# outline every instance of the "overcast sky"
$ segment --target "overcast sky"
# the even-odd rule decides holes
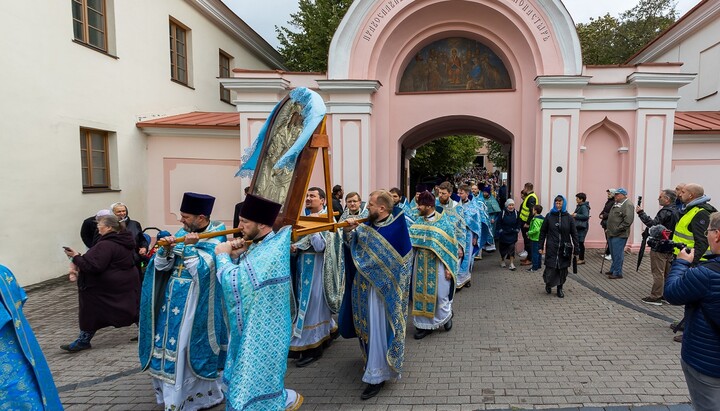
[[[275,32],[275,26],[286,26],[291,14],[297,10],[297,0],[223,0],[232,10],[272,45],[277,48],[279,44]],[[577,23],[586,22],[592,17],[597,17],[609,13],[616,17],[621,13],[635,6],[639,0],[562,0],[576,24]],[[700,0],[677,0],[676,8],[680,17],[691,9]]]

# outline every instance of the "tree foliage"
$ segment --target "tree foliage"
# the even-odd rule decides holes
[[[481,143],[487,146],[488,152],[488,158],[493,164],[496,169],[507,170],[507,155],[503,149],[503,145],[497,142],[490,140],[486,140]]]
[[[480,148],[481,144],[480,140],[477,136],[469,135],[452,135],[437,139],[418,148],[415,156],[410,162],[410,169],[411,175],[418,178],[425,177],[431,177],[452,175],[468,169],[477,155],[476,151]]]
[[[318,71],[323,72],[327,71],[328,53],[332,37],[353,0],[299,0],[299,11],[290,15],[291,19],[288,23],[289,27],[275,27],[280,45],[279,51],[283,56],[289,69],[293,71]]]
[[[675,0],[641,0],[636,6],[626,11],[616,18],[607,14],[597,18],[591,18],[589,23],[579,23],[576,27],[582,50],[584,64],[591,65],[622,64],[668,27],[674,23],[677,17],[675,6]]]

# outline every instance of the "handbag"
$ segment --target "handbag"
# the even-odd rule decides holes
[[[573,254],[573,247],[572,243],[568,242],[564,242],[562,245],[561,249],[561,253],[563,258],[570,258]]]

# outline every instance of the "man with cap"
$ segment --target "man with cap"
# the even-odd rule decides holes
[[[409,232],[414,252],[412,294],[412,305],[413,322],[416,328],[415,339],[422,339],[441,327],[448,331],[452,328],[452,301],[457,281],[458,260],[463,257],[463,252],[455,233],[455,224],[445,212],[436,212],[435,197],[427,191],[420,194],[418,201],[418,209],[420,216],[410,228]]]
[[[345,240],[349,247],[353,263],[347,264],[346,288],[351,288],[340,309],[339,320],[342,335],[346,338],[358,337],[365,361],[363,380],[367,385],[361,396],[363,400],[374,397],[380,392],[386,381],[392,381],[400,378],[404,360],[405,334],[408,311],[408,296],[410,283],[412,247],[403,213],[399,208],[394,208],[391,195],[387,191],[379,190],[370,194],[368,205],[368,221],[360,224],[358,220],[351,218],[347,220],[348,226],[343,228]]]
[[[208,195],[188,192],[184,194],[180,209],[182,228],[173,236],[165,237],[166,245],[159,249],[148,265],[142,287],[139,339],[139,354],[142,370],[149,369],[158,404],[164,404],[165,409],[195,410],[214,406],[223,400],[220,378],[220,372],[224,365],[228,338],[222,311],[222,294],[216,275],[215,246],[226,240],[224,236],[212,236],[212,233],[224,230],[224,223],[210,220],[215,198]],[[175,241],[180,237],[185,237],[183,242]],[[199,234],[210,235],[201,239]]]
[[[291,285],[290,258],[291,226],[284,227],[276,233],[272,229],[282,204],[248,193],[239,215],[239,226],[244,234],[242,238],[218,244],[215,249],[218,266],[218,278],[222,287],[230,334],[227,359],[223,376],[226,388],[226,403],[229,410],[259,409],[268,410],[297,410],[304,398],[293,390],[283,388],[287,364],[286,357],[290,344],[292,322],[290,305]]]
[[[627,191],[623,188],[617,188],[614,197],[615,202],[608,213],[607,226],[606,231],[612,262],[610,270],[606,273],[609,279],[619,279],[623,278],[624,249],[630,233],[630,228],[634,220],[634,206],[627,197]]]

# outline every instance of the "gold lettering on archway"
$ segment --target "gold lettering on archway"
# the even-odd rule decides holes
[[[529,0],[508,0],[516,6],[522,14],[529,18],[531,23],[538,33],[543,41],[549,40],[551,36],[548,27],[540,13],[536,11],[536,9]]]
[[[388,0],[380,5],[381,6],[374,11],[368,23],[363,31],[362,39],[369,42],[390,17],[399,9],[402,3],[408,3],[414,0]],[[540,36],[541,40],[545,42],[551,38],[551,34],[545,21],[541,14],[529,0],[505,0],[517,7],[518,11],[529,20],[532,26]]]

